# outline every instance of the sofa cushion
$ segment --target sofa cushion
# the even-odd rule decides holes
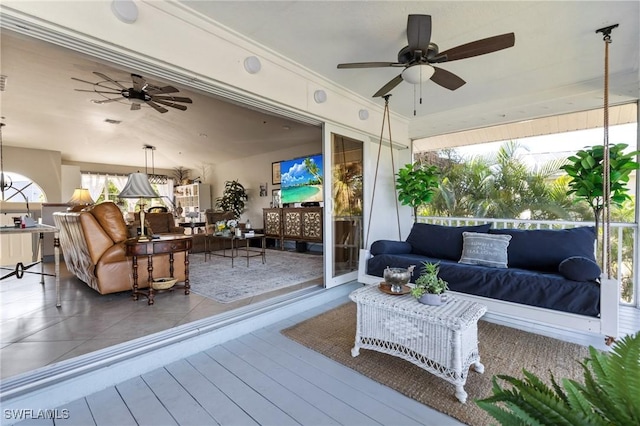
[[[507,249],[509,245],[510,235],[494,235],[486,233],[463,232],[463,251],[459,263],[463,263],[473,265],[480,265],[497,268],[507,268]]]
[[[387,240],[378,240],[371,245],[370,252],[372,255],[385,254],[385,253],[392,254],[407,254],[412,252],[412,246],[408,243],[403,241]]]
[[[562,261],[559,265],[558,269],[561,275],[569,280],[578,281],[595,281],[601,276],[601,270],[598,264],[592,260],[581,256],[572,256]]]
[[[516,229],[489,229],[490,234],[512,235],[508,250],[508,263],[509,267],[552,272],[557,272],[559,264],[568,257],[579,256],[595,261],[594,253],[595,233],[595,227],[578,227],[566,229],[551,230],[545,229],[528,230]]]
[[[463,245],[463,232],[474,232],[485,233],[489,231],[491,225],[487,224],[472,226],[463,226],[457,227],[420,223],[415,223],[406,241],[412,246],[412,253],[418,254],[439,259],[445,259],[458,261],[461,257]]]

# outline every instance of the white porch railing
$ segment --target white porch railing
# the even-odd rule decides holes
[[[621,304],[640,307],[640,286],[637,278],[639,271],[638,225],[634,223],[610,223],[610,232],[614,265],[613,271],[614,277],[620,284]],[[550,221],[511,219],[481,218],[437,217],[417,216],[417,222],[451,226],[461,226],[491,223],[493,228],[546,229],[562,229],[583,226],[594,226],[593,222]],[[625,299],[624,286],[631,286],[631,295]],[[626,242],[624,236],[628,237]]]

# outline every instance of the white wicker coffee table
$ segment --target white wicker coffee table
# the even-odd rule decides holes
[[[476,372],[481,373],[485,370],[480,361],[477,337],[477,322],[487,309],[484,305],[449,296],[447,303],[440,306],[429,306],[421,304],[412,295],[391,295],[383,293],[375,286],[369,285],[352,292],[349,297],[357,304],[357,328],[352,357],[358,356],[360,348],[370,349],[400,357],[455,385],[455,395],[461,403],[466,403],[467,395],[464,389],[470,366],[473,365]]]

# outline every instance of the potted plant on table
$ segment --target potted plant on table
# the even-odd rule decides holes
[[[429,305],[440,305],[444,303],[443,293],[448,289],[448,283],[438,276],[439,270],[439,263],[435,263],[423,262],[423,268],[419,277],[415,280],[415,284],[411,291],[412,295],[421,303]]]

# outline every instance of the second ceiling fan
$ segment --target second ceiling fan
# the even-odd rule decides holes
[[[455,90],[466,83],[463,79],[447,70],[432,65],[486,54],[515,46],[515,33],[508,33],[487,38],[468,43],[440,52],[438,46],[431,41],[432,24],[430,15],[424,15],[410,14],[407,20],[407,37],[408,45],[399,51],[397,62],[379,62],[343,63],[338,65],[338,69],[395,67],[403,67],[403,71],[377,91],[373,96],[378,97],[384,96],[404,80],[415,83],[429,79],[439,85],[450,90]]]

